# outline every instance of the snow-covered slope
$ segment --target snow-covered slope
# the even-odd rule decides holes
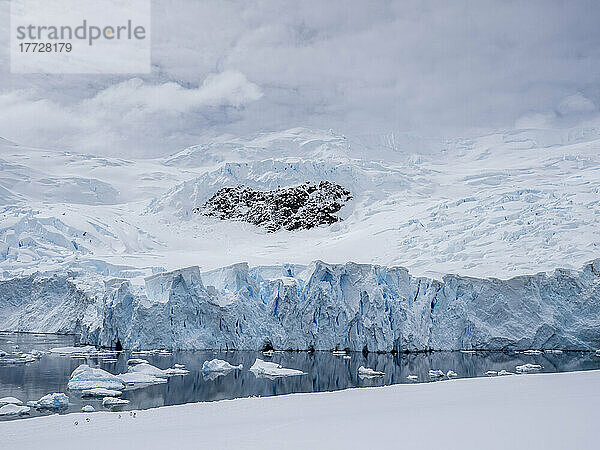
[[[248,137],[223,137],[159,160],[127,160],[24,147],[0,140],[0,273],[5,277],[42,270],[71,267],[89,259],[141,268],[159,266],[169,270],[196,264],[207,270],[246,261],[252,265],[307,264],[315,258],[339,264],[349,261],[386,265],[403,265],[416,274],[440,278],[446,273],[483,277],[492,276],[503,278],[562,267],[575,269],[600,255],[600,140],[594,130],[525,130],[435,144],[432,140],[427,153],[414,156],[413,141],[394,140],[383,144],[359,142],[328,132],[295,129]],[[221,188],[243,184],[259,191],[325,180],[347,187],[354,199],[339,211],[343,220],[328,227],[271,233],[247,223],[223,221],[190,213]]]
[[[271,346],[277,349],[316,350],[348,349],[358,351],[404,351],[476,349],[594,349],[600,347],[600,259],[578,271],[558,270],[552,273],[518,277],[507,280],[471,278],[449,275],[441,281],[414,277],[404,268],[350,263],[339,265],[317,261],[307,266],[255,267],[239,264],[202,274],[197,266],[145,277],[145,286],[136,286],[125,278],[114,278],[86,292],[76,285],[87,284],[85,276],[70,273],[42,277],[30,276],[0,282],[0,328],[25,331],[60,331],[78,333],[84,343],[139,349],[163,348],[176,349],[237,349],[258,350]]]

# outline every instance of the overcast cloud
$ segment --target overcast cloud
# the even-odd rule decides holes
[[[423,136],[451,137],[519,127],[557,128],[597,122],[600,99],[600,7],[596,1],[438,1],[390,2],[342,1],[170,1],[153,1],[152,50],[153,71],[151,75],[99,76],[10,75],[5,45],[0,52],[0,136],[25,144],[107,154],[145,156],[166,154],[224,132],[245,133],[303,126],[325,129],[332,128],[346,134],[408,132]],[[0,38],[8,39],[8,1],[0,2],[3,25]]]

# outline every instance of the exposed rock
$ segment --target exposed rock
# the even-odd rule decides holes
[[[352,197],[349,191],[337,184],[327,181],[322,181],[318,184],[307,182],[299,186],[280,188],[269,191],[259,191],[243,185],[221,188],[200,208],[195,208],[193,212],[208,216],[214,216],[224,220],[238,220],[248,222],[265,228],[269,231],[273,232],[283,228],[287,230],[308,229],[321,225],[329,225],[338,221],[339,217],[335,215]]]

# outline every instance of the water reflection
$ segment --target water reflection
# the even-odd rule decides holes
[[[455,371],[460,377],[485,377],[485,372],[505,370],[514,372],[517,365],[531,363],[543,366],[542,372],[559,372],[600,368],[600,358],[592,352],[567,352],[560,354],[527,355],[519,353],[485,352],[472,354],[457,352],[422,353],[405,355],[348,353],[349,359],[326,352],[305,353],[301,352],[275,352],[270,359],[259,352],[182,351],[165,356],[152,354],[133,355],[161,368],[172,367],[176,364],[184,364],[191,374],[183,377],[177,376],[169,378],[168,383],[125,391],[121,397],[131,402],[121,409],[140,409],[202,401],[211,401],[252,396],[268,396],[304,392],[330,391],[355,387],[384,385],[415,382],[406,378],[410,375],[417,376],[419,382],[430,382],[429,370]],[[116,359],[112,356],[104,358],[98,356],[81,358],[46,354],[34,362],[17,365],[0,365],[0,397],[13,396],[25,401],[36,400],[51,392],[65,392],[72,404],[61,412],[81,411],[82,406],[90,404],[97,410],[103,410],[102,399],[81,398],[77,391],[67,391],[67,383],[72,371],[83,362],[116,374],[127,371],[127,360],[132,356],[130,352],[121,352]],[[17,351],[27,352],[75,344],[75,337],[69,336],[0,333],[0,349],[8,352]],[[306,375],[275,379],[257,378],[248,370],[257,358],[278,363],[284,367],[302,370]],[[234,365],[243,364],[243,370],[234,370],[222,376],[207,375],[200,372],[203,362],[214,358],[223,359]],[[357,371],[361,365],[386,373],[382,378],[360,378]],[[49,414],[53,411],[38,411],[31,409],[31,416]]]

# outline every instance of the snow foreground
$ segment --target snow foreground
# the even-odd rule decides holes
[[[166,349],[309,350],[400,351],[482,349],[492,350],[565,349],[595,350],[600,347],[600,258],[577,271],[558,269],[552,273],[518,277],[507,280],[473,278],[449,275],[440,280],[413,276],[404,268],[351,263],[329,264],[317,261],[308,266],[290,265],[251,268],[245,263],[201,273],[197,266],[145,277],[142,287],[125,278],[92,278],[85,274],[61,273],[32,275],[0,281],[0,330],[75,333],[86,344],[134,349]],[[129,372],[141,371],[144,365],[133,365]],[[60,351],[77,351],[69,348]]]
[[[398,385],[376,388],[365,388],[325,393],[297,394],[264,398],[250,398],[175,406],[128,413],[104,412],[57,415],[0,423],[3,445],[14,450],[37,448],[64,450],[71,449],[130,448],[133,441],[136,448],[152,449],[177,448],[197,448],[198,441],[208,448],[233,449],[333,449],[396,448],[400,445],[418,449],[445,448],[480,449],[530,448],[537,449],[595,448],[597,444],[596,406],[600,400],[600,370],[552,374],[537,374],[509,377],[462,379],[435,383]]]

